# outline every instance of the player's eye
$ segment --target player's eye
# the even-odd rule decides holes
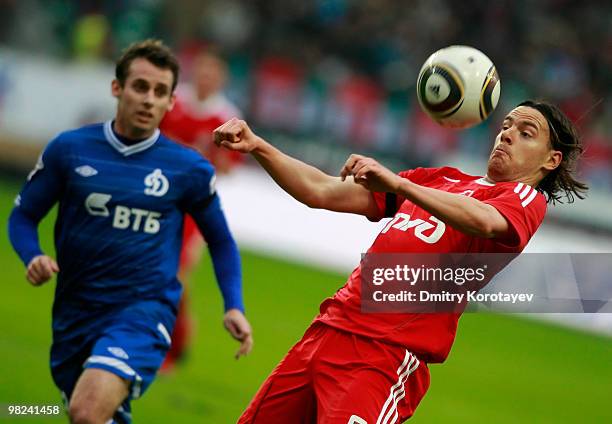
[[[532,135],[528,132],[523,131],[522,133],[521,131],[521,135],[525,138],[532,138]]]
[[[167,95],[169,90],[168,89],[166,86],[159,86],[155,88],[155,93],[157,97],[163,97]]]
[[[132,86],[133,86],[134,89],[139,92],[146,92],[148,89],[148,85],[146,82],[139,80],[137,81],[135,81]]]

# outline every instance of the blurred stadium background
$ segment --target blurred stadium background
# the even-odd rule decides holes
[[[188,81],[190,60],[201,45],[216,47],[228,60],[231,76],[227,94],[243,110],[248,121],[278,147],[335,174],[350,152],[373,154],[394,169],[447,164],[480,174],[503,113],[526,97],[542,97],[558,103],[580,126],[587,150],[578,170],[593,189],[588,199],[571,206],[555,206],[529,247],[531,252],[612,252],[612,5],[609,1],[529,0],[491,2],[438,0],[405,2],[389,0],[238,1],[152,0],[110,1],[40,0],[0,0],[0,217],[5,224],[15,194],[45,143],[58,131],[111,117],[115,106],[109,91],[114,59],[129,42],[148,37],[161,38],[179,53]],[[255,349],[251,356],[236,363],[232,358],[234,346],[221,328],[221,308],[208,261],[198,269],[192,300],[197,318],[197,336],[187,362],[172,375],[159,379],[141,401],[135,402],[135,422],[233,423],[268,373],[301,334],[317,311],[319,302],[341,285],[379,228],[358,218],[310,211],[283,195],[264,175],[249,164],[219,182],[230,223],[243,251],[247,312],[255,328]],[[432,386],[413,422],[536,423],[612,422],[609,400],[612,389],[612,313],[547,316],[547,321],[517,316],[465,314],[448,363],[432,368]],[[3,294],[0,310],[0,404],[59,404],[48,370],[52,284],[36,290],[25,284],[21,265],[4,235],[0,241]],[[419,110],[414,91],[418,69],[431,52],[449,44],[470,44],[482,50],[496,63],[503,86],[497,112],[484,124],[466,132],[451,132],[438,127]],[[44,245],[52,252],[52,219],[46,219],[42,232]]]

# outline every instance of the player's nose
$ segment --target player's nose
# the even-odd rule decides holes
[[[151,107],[153,106],[154,94],[152,91],[148,91],[143,98],[143,104],[147,107]]]
[[[502,130],[501,135],[500,137],[502,142],[509,144],[513,144],[513,135],[512,130],[513,132],[513,127],[509,127],[509,128]]]

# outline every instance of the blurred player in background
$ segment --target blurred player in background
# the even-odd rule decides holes
[[[111,86],[113,96],[118,99],[116,117],[111,120],[62,133],[49,143],[17,199],[9,221],[9,233],[12,244],[27,268],[27,280],[34,286],[40,286],[58,273],[53,310],[53,344],[51,350],[52,377],[64,396],[71,423],[127,423],[131,422],[130,401],[141,396],[152,381],[168,349],[182,287],[176,277],[179,259],[184,214],[189,214],[206,237],[225,308],[224,324],[233,337],[242,342],[237,356],[248,353],[252,345],[251,328],[243,313],[241,266],[237,247],[229,231],[215,188],[213,167],[198,153],[183,147],[160,134],[158,126],[165,113],[173,107],[179,67],[174,54],[159,41],[149,40],[130,46],[116,64],[116,77]],[[57,261],[42,252],[38,242],[37,225],[55,203],[59,203],[55,232]]]
[[[251,154],[282,188],[295,198],[310,207],[359,214],[376,221],[386,217],[396,217],[378,235],[367,253],[520,253],[541,224],[549,202],[583,196],[588,187],[573,177],[574,165],[582,149],[575,127],[561,111],[551,104],[527,101],[512,110],[505,118],[493,146],[485,177],[472,176],[450,167],[409,170],[395,174],[373,159],[357,155],[350,155],[338,178],[328,175],[281,152],[253,133],[244,121],[233,118],[215,131],[215,143],[229,149]],[[412,416],[429,386],[428,363],[441,363],[447,358],[455,336],[460,313],[361,313],[361,266],[357,266],[343,288],[322,303],[319,314],[301,339],[289,352],[264,383],[238,423],[278,423],[313,422],[330,424],[399,423]],[[417,231],[409,222],[425,222],[430,224],[429,230]]]
[[[213,130],[231,118],[241,116],[237,107],[229,101],[223,92],[227,79],[227,66],[223,59],[210,49],[199,49],[192,60],[191,75],[191,82],[177,86],[175,107],[166,114],[160,126],[161,131],[172,139],[196,149],[214,165],[217,174],[226,174],[243,162],[243,156],[238,152],[213,148],[210,142]],[[172,343],[161,369],[167,371],[171,370],[177,361],[183,358],[188,347],[192,331],[192,325],[189,310],[189,289],[192,271],[200,260],[204,244],[204,240],[192,218],[186,215],[185,220],[179,268],[179,278],[184,288],[172,337]]]

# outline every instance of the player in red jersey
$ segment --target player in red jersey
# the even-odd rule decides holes
[[[193,60],[192,69],[192,83],[178,86],[176,91],[177,95],[174,109],[165,116],[160,126],[161,131],[171,138],[196,149],[213,164],[218,174],[226,174],[243,161],[243,156],[239,153],[226,150],[212,149],[210,141],[213,130],[232,117],[240,116],[238,108],[228,100],[223,91],[227,78],[227,66],[221,57],[207,50],[198,53]],[[182,358],[188,345],[191,332],[191,323],[188,306],[188,290],[191,273],[201,257],[204,241],[196,225],[190,217],[186,215],[184,223],[183,239],[178,276],[184,287],[176,322],[171,339],[172,343],[162,367],[162,371],[170,371],[176,362]]]
[[[447,253],[521,252],[540,225],[545,215],[547,202],[555,202],[565,196],[571,202],[575,196],[582,198],[587,186],[572,177],[573,166],[582,149],[577,133],[573,125],[561,111],[548,103],[527,101],[515,108],[505,117],[489,158],[486,177],[472,176],[450,167],[412,170],[394,174],[373,159],[352,154],[342,169],[340,177],[333,177],[282,153],[254,134],[243,120],[232,119],[215,131],[215,142],[229,149],[250,153],[286,192],[310,207],[360,214],[372,220],[394,217],[380,232],[368,252],[397,253],[426,252]],[[372,423],[383,424],[401,422],[411,416],[430,385],[427,363],[438,363],[446,360],[455,336],[459,313],[361,313],[360,265],[352,273],[344,287],[322,303],[319,314],[301,340],[290,351],[265,382],[240,419],[240,423],[284,423],[305,422],[355,424]],[[419,226],[411,225],[418,219]]]

